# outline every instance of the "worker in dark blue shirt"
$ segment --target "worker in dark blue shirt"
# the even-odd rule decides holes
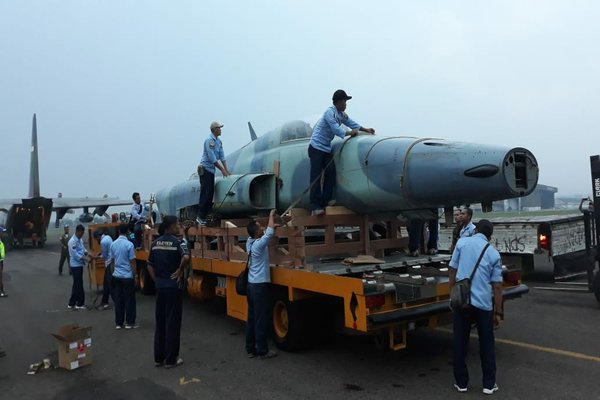
[[[156,293],[156,300],[155,317],[156,321],[154,351],[155,367],[171,368],[183,364],[183,359],[179,357],[182,314],[183,291],[185,287],[184,272],[190,260],[189,252],[185,243],[177,237],[181,235],[181,227],[175,216],[165,216],[161,225],[162,235],[152,243],[148,263],[148,271],[155,283]]]
[[[312,215],[325,215],[325,208],[332,199],[336,173],[335,166],[332,160],[332,148],[331,144],[336,135],[341,138],[348,136],[356,136],[359,131],[374,134],[375,130],[371,128],[365,128],[351,119],[345,112],[347,100],[351,99],[344,90],[336,90],[332,98],[333,106],[329,107],[314,127],[308,150],[310,161],[310,181],[312,185],[310,191],[310,199]],[[322,188],[318,179],[323,173],[323,183]]]

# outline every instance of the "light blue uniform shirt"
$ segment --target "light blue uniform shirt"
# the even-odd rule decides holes
[[[223,149],[221,140],[216,137],[212,132],[204,143],[203,149],[203,153],[200,164],[208,171],[215,175],[215,164],[218,160],[225,161],[225,157]]]
[[[263,283],[270,282],[269,252],[268,245],[270,240],[274,233],[274,228],[268,227],[265,231],[264,235],[260,238],[256,239],[249,238],[246,245],[247,252],[251,253],[251,259],[249,264],[248,283]]]
[[[310,141],[310,145],[316,149],[330,154],[332,150],[331,143],[335,136],[343,138],[345,137],[347,130],[341,125],[344,125],[352,129],[359,129],[361,126],[357,123],[348,117],[347,113],[338,111],[335,106],[330,106],[325,112],[322,117],[315,126]]]
[[[134,221],[138,221],[141,218],[147,218],[147,217],[149,213],[149,208],[148,204],[146,204],[142,203],[138,204],[134,202],[131,209],[131,216]]]
[[[107,265],[110,259],[110,248],[113,242],[113,241],[110,235],[103,234],[101,238],[100,244],[101,248],[101,256]]]
[[[133,279],[133,272],[131,266],[130,261],[135,259],[134,245],[124,235],[120,235],[112,244],[110,248],[110,257],[114,263],[114,268],[113,277],[124,279]]]
[[[478,309],[489,311],[493,309],[492,299],[493,295],[491,283],[502,283],[502,271],[501,258],[499,253],[491,244],[487,249],[471,282],[471,304]],[[456,281],[469,278],[482,251],[488,241],[484,234],[478,233],[473,236],[459,239],[451,259],[449,266],[457,270]]]
[[[474,236],[476,227],[472,222],[469,222],[466,226],[461,229],[459,236],[459,238],[468,237]]]
[[[87,255],[87,251],[84,246],[83,240],[78,238],[74,233],[68,243],[68,247],[70,256],[70,267],[75,268],[83,267],[85,263],[83,257]]]

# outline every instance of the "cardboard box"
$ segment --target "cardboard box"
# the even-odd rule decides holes
[[[58,351],[59,367],[69,370],[73,370],[91,364],[92,362],[92,348],[91,327],[81,327],[74,324],[72,325],[66,325],[60,328],[58,332],[52,335],[58,340]]]

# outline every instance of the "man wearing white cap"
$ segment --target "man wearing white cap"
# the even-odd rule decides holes
[[[225,177],[231,175],[227,166],[221,140],[219,139],[223,125],[216,121],[211,123],[210,127],[211,133],[204,143],[202,159],[198,168],[198,172],[200,183],[200,191],[197,222],[202,226],[206,226],[206,218],[212,207],[212,203],[214,194],[215,171],[218,168]]]

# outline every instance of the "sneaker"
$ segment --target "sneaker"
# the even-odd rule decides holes
[[[75,309],[80,310],[85,310],[88,308],[84,305],[80,306],[75,306]]]
[[[75,308],[75,306],[68,305],[67,308],[69,310],[74,310]]]
[[[409,251],[407,254],[408,256],[413,257],[419,257],[420,254],[418,250],[414,250],[416,251]]]
[[[247,358],[249,358],[249,359],[257,357],[257,354],[253,352],[248,352],[247,354]]]
[[[126,322],[125,327],[125,329],[135,329],[139,328],[139,324],[136,323],[132,324],[127,324]]]
[[[124,327],[121,325],[116,325],[115,329],[118,330],[122,329]]]
[[[499,390],[499,386],[498,388],[497,384],[493,384],[495,385],[493,387],[489,389],[487,388],[483,388],[483,393],[486,394],[491,395],[495,392]]]
[[[312,217],[313,216],[320,216],[325,214],[325,210],[323,209],[316,209],[311,212]]]
[[[274,351],[271,350],[266,353],[258,356],[259,359],[268,359],[276,357],[278,354]]]
[[[162,367],[164,366],[164,362],[156,362],[155,361],[154,366],[158,368],[158,367]]]
[[[435,249],[431,248],[433,249],[428,249],[427,254],[430,255],[436,255],[438,251],[436,250],[438,249]]]
[[[468,388],[466,387],[463,388],[459,386],[455,382],[454,387],[457,391],[462,393],[463,392],[467,392]]]
[[[103,311],[108,310],[112,308],[109,304],[104,304],[100,306],[99,309]]]
[[[196,221],[199,226],[204,227],[206,226],[206,221],[198,217],[197,219],[196,217]]]
[[[8,295],[3,292],[0,292],[0,297],[8,297]]]
[[[336,205],[337,202],[334,198],[333,200],[331,200],[327,203],[329,204],[327,205],[332,207]]]
[[[164,368],[168,369],[176,367],[183,364],[183,360],[182,358],[178,358],[175,364],[166,364],[165,363]]]

